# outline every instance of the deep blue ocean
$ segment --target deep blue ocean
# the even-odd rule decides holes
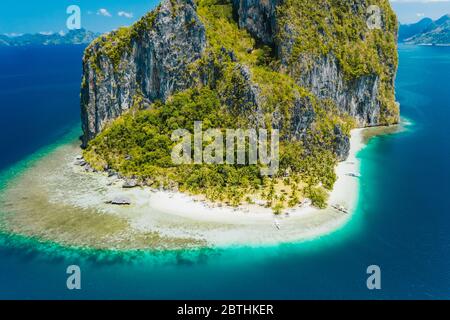
[[[127,254],[87,253],[0,234],[0,298],[113,299],[149,298],[154,299],[317,299],[382,299],[450,299],[450,47],[399,46],[400,64],[397,80],[397,98],[400,103],[406,129],[400,133],[373,138],[359,154],[362,164],[359,208],[350,223],[335,233],[310,242],[263,248],[236,248],[153,254],[137,252]],[[24,167],[24,161],[45,156],[58,144],[71,142],[80,134],[79,93],[83,47],[79,46],[0,48],[0,168],[4,180]],[[70,292],[66,287],[66,267],[72,264],[80,265],[82,272],[82,290]],[[381,268],[381,290],[371,291],[366,288],[366,267],[376,264]]]

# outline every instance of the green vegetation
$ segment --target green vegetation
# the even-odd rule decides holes
[[[118,119],[91,142],[84,154],[86,160],[95,168],[99,170],[110,168],[119,172],[126,176],[133,177],[151,186],[169,188],[176,186],[181,190],[196,194],[205,194],[210,200],[228,201],[234,205],[239,204],[246,194],[256,190],[262,184],[259,168],[255,166],[205,165],[183,165],[175,166],[171,159],[171,152],[174,145],[170,138],[172,132],[177,129],[187,129],[193,132],[195,120],[202,119],[203,123],[203,129],[224,127],[229,128],[235,127],[235,122],[233,118],[221,104],[216,93],[205,87],[200,89],[192,89],[175,95],[164,104],[160,103],[155,103],[150,110],[143,110],[128,113]],[[140,108],[136,104],[135,111]]]
[[[295,207],[307,196],[317,207],[326,208],[328,194],[336,180],[335,168],[337,161],[335,150],[337,127],[347,136],[356,123],[351,117],[339,111],[332,101],[318,99],[306,89],[298,86],[292,78],[316,58],[334,52],[349,81],[363,75],[376,74],[382,79],[379,98],[382,103],[384,122],[393,123],[397,116],[390,80],[395,69],[397,57],[390,32],[367,32],[367,27],[357,19],[353,19],[350,4],[337,0],[300,1],[286,0],[278,15],[298,36],[291,53],[290,66],[293,72],[289,75],[280,71],[280,62],[269,47],[258,45],[248,32],[239,28],[233,17],[231,2],[227,0],[197,0],[197,11],[206,29],[208,45],[203,57],[189,66],[187,76],[191,79],[204,79],[191,89],[175,94],[164,103],[156,102],[148,109],[142,110],[142,97],[137,96],[133,108],[112,123],[90,143],[83,156],[96,170],[111,169],[153,187],[176,188],[187,193],[203,195],[210,200],[236,205],[261,199],[279,215],[287,207]],[[172,163],[171,152],[174,145],[170,138],[173,131],[182,128],[193,132],[194,121],[203,121],[203,130],[210,128],[248,128],[253,127],[278,128],[281,134],[280,155],[280,170],[276,176],[262,177],[258,166],[220,165],[176,165]],[[151,29],[157,9],[131,27],[121,29],[102,39],[101,49],[95,52],[89,48],[87,57],[97,66],[99,53],[104,53],[118,66],[121,57],[142,29]],[[292,126],[295,102],[299,102],[312,108],[313,119],[302,139],[293,134]],[[249,80],[242,75],[242,67],[246,67],[259,95],[258,105],[248,97]],[[388,31],[396,27],[395,17],[387,15],[384,21]],[[378,0],[387,13],[391,12],[387,0]],[[387,61],[392,68],[385,67],[379,60]],[[289,35],[280,33],[281,38]]]
[[[149,110],[141,110],[138,102],[130,112],[116,120],[90,143],[84,154],[85,159],[97,170],[111,169],[155,188],[174,188],[194,194],[201,194],[214,201],[222,201],[232,205],[238,205],[244,201],[252,202],[250,195],[259,195],[278,211],[287,206],[294,206],[301,201],[299,181],[303,181],[305,186],[324,185],[327,189],[331,189],[336,178],[334,171],[336,156],[330,151],[324,151],[318,147],[306,152],[301,142],[281,141],[280,174],[271,178],[262,178],[258,166],[220,165],[173,165],[171,158],[171,152],[175,143],[169,138],[174,130],[185,128],[193,132],[194,121],[202,118],[204,131],[210,128],[239,128],[235,118],[226,106],[222,105],[216,92],[206,87],[184,91],[173,96],[165,103],[155,103]],[[279,182],[286,171],[297,184],[283,181],[282,185],[292,188],[292,196],[288,197],[274,187]]]
[[[319,186],[320,187],[314,187],[308,186],[305,190],[307,197],[312,200],[313,204],[318,207],[323,209],[327,207],[328,194],[324,188]]]

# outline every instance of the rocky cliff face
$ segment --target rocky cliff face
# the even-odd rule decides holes
[[[382,11],[381,30],[370,31],[367,26],[367,9],[369,5],[366,0],[356,0],[346,4],[339,0],[306,0],[301,2],[292,0],[225,0],[215,5],[221,8],[230,4],[235,22],[256,40],[243,54],[232,48],[221,47],[219,57],[210,54],[215,42],[207,37],[211,22],[199,13],[197,5],[200,0],[164,0],[158,8],[129,29],[117,31],[102,37],[89,46],[84,57],[84,77],[81,95],[84,146],[111,121],[131,108],[137,99],[143,100],[146,106],[157,100],[164,101],[173,94],[195,85],[208,85],[219,92],[223,103],[240,114],[247,116],[253,125],[267,126],[266,112],[271,114],[271,126],[287,131],[286,137],[305,140],[319,117],[318,110],[323,104],[336,106],[339,114],[351,116],[359,127],[393,123],[398,120],[398,108],[394,100],[394,81],[397,65],[395,41],[397,29],[397,22],[387,0],[376,0]],[[333,150],[341,160],[346,158],[349,147],[349,140],[341,125],[334,123],[332,131],[334,138]],[[271,51],[271,73],[258,71],[260,62],[253,63],[252,53]],[[296,90],[287,93],[288,98],[278,96],[274,99],[270,90],[278,92],[283,85]],[[278,80],[279,86],[271,85],[270,75],[280,74]],[[226,68],[224,60],[234,67]],[[287,100],[290,107],[281,107]],[[308,91],[308,97],[299,92]],[[229,80],[224,86],[224,78]]]
[[[333,23],[343,27],[343,21],[335,15],[332,9],[339,6],[338,1],[304,1],[305,5],[294,5],[295,1],[285,0],[233,0],[235,16],[241,28],[245,28],[262,43],[273,47],[286,72],[290,74],[300,86],[307,88],[320,99],[332,99],[340,109],[355,118],[359,127],[386,124],[385,118],[381,116],[380,85],[382,75],[380,71],[367,73],[356,77],[348,78],[343,69],[332,45],[325,49],[320,55],[313,50],[305,50],[300,54],[294,55],[295,47],[299,42],[306,42],[310,39],[299,34],[303,30],[297,27],[295,22],[298,18],[302,24],[315,23],[319,26],[315,33],[318,38],[328,30],[327,39],[321,39],[322,43],[333,42],[338,45],[350,39],[338,39],[334,32]],[[369,4],[366,0],[354,1],[345,9],[352,19],[360,25],[360,40],[367,41],[367,29],[366,22],[370,14],[368,10]],[[386,1],[379,1],[381,9],[381,31],[391,37],[391,41],[397,38],[397,27],[395,17]],[[393,94],[394,78],[397,66],[396,62],[389,65],[389,61],[382,61],[387,71],[387,76],[383,79]],[[316,7],[325,11],[325,16],[311,18],[307,15],[307,11],[314,11],[314,7],[307,4],[314,3]],[[397,52],[390,52],[395,57]],[[309,31],[314,30],[313,26]]]
[[[205,30],[196,13],[195,5],[192,0],[186,1],[163,1],[156,11],[149,14],[129,30],[124,31],[124,35],[120,35],[120,30],[108,35],[104,35],[94,42],[87,48],[83,61],[83,83],[81,92],[83,139],[84,146],[112,120],[131,108],[137,95],[143,97],[150,103],[156,100],[165,100],[175,92],[186,89],[190,83],[185,76],[187,66],[192,62],[200,58],[206,46]]]
[[[262,1],[258,0],[233,0],[233,9],[236,20],[241,28],[246,28],[250,33],[254,37],[265,44],[274,45],[276,40],[275,38],[278,26],[277,24],[276,7],[283,1],[279,0],[266,0]]]
[[[380,101],[378,100],[380,79],[378,74],[365,75],[355,79],[347,80],[339,65],[337,60],[332,53],[315,60],[313,66],[296,78],[299,85],[309,88],[320,99],[332,99],[340,109],[345,112],[354,117],[359,127],[370,126],[380,125]]]

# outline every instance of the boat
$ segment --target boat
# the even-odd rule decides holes
[[[348,214],[348,209],[341,205],[333,205],[332,207],[338,211],[343,213]]]
[[[280,226],[279,222],[276,220],[274,222],[275,227],[279,230],[281,229]]]
[[[362,176],[358,173],[349,173],[346,175],[357,178],[361,177]]]

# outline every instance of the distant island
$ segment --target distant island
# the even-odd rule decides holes
[[[450,46],[450,14],[447,14],[434,21],[429,18],[425,18],[414,24],[404,24],[400,25],[399,34],[399,42],[402,43],[418,45],[446,45]]]
[[[92,41],[99,36],[99,34],[83,29],[77,30],[71,30],[66,33],[62,32],[56,33],[49,33],[25,34],[14,36],[4,34],[0,36],[0,47],[11,46],[41,45],[50,45],[73,44],[88,44]]]

